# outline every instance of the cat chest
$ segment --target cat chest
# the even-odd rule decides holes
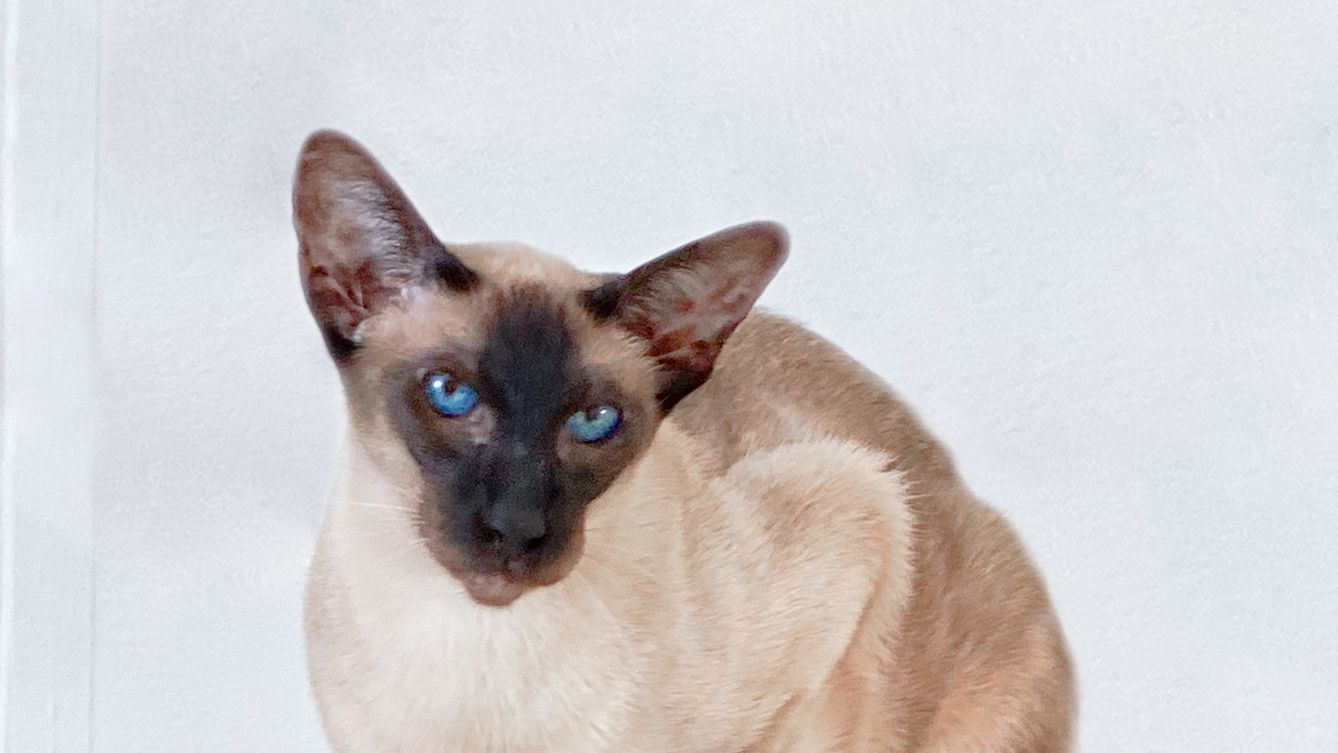
[[[644,713],[638,692],[639,658],[615,626],[569,627],[520,613],[507,620],[504,613],[478,613],[459,604],[391,603],[384,589],[377,604],[322,611],[344,625],[337,631],[316,630],[311,645],[314,690],[328,721],[341,728],[338,736],[356,742],[351,752],[396,750],[408,753],[505,752],[576,750],[595,752],[619,750]]]

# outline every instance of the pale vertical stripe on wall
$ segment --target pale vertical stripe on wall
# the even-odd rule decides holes
[[[0,730],[0,748],[9,753],[85,753],[92,750],[90,709],[93,645],[92,481],[95,353],[94,304],[98,130],[98,4],[87,0],[3,0],[3,141],[0,162],[0,288],[3,359],[2,390],[3,454],[0,458]]]

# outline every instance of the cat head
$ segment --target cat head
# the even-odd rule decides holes
[[[737,226],[687,244],[623,274],[594,274],[518,245],[443,244],[378,162],[363,147],[342,134],[323,130],[310,136],[301,151],[294,187],[294,216],[305,297],[343,382],[355,440],[373,449],[398,486],[409,490],[419,532],[432,555],[482,604],[505,605],[529,588],[556,583],[581,557],[585,510],[645,451],[666,413],[708,379],[723,345],[786,258],[786,234],[771,222]]]

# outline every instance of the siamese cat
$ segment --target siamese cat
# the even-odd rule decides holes
[[[973,498],[944,451],[881,381],[816,334],[751,307],[787,257],[787,235],[775,223],[744,224],[695,241],[624,274],[592,274],[525,247],[509,244],[443,244],[371,154],[344,135],[323,130],[303,145],[295,180],[294,213],[305,296],[343,383],[349,420],[342,479],[322,529],[308,581],[306,629],[310,675],[328,739],[337,753],[753,753],[1048,752],[1069,750],[1074,705],[1070,660],[1041,579],[1005,520]]]

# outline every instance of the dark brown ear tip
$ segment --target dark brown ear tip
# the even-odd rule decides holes
[[[363,145],[345,133],[331,129],[321,129],[310,134],[301,145],[293,182],[293,204],[299,214],[319,211],[334,193],[333,189],[342,184],[368,181],[384,185],[394,185],[377,161]]]
[[[346,134],[332,129],[323,129],[314,132],[307,137],[300,149],[297,168],[297,180],[303,181],[315,178],[338,177],[371,177],[383,172],[376,160],[362,144]]]
[[[310,156],[329,154],[346,154],[367,155],[368,151],[359,142],[343,132],[333,129],[320,129],[310,134],[304,141],[299,151],[300,155],[304,159]]]
[[[733,229],[739,239],[745,240],[754,245],[768,260],[771,264],[778,266],[784,262],[788,256],[789,248],[789,234],[785,227],[777,222],[767,220],[753,222],[737,226]]]
[[[768,220],[759,220],[741,226],[759,235],[772,237],[779,245],[786,245],[788,242],[788,232],[784,226],[779,222]]]

